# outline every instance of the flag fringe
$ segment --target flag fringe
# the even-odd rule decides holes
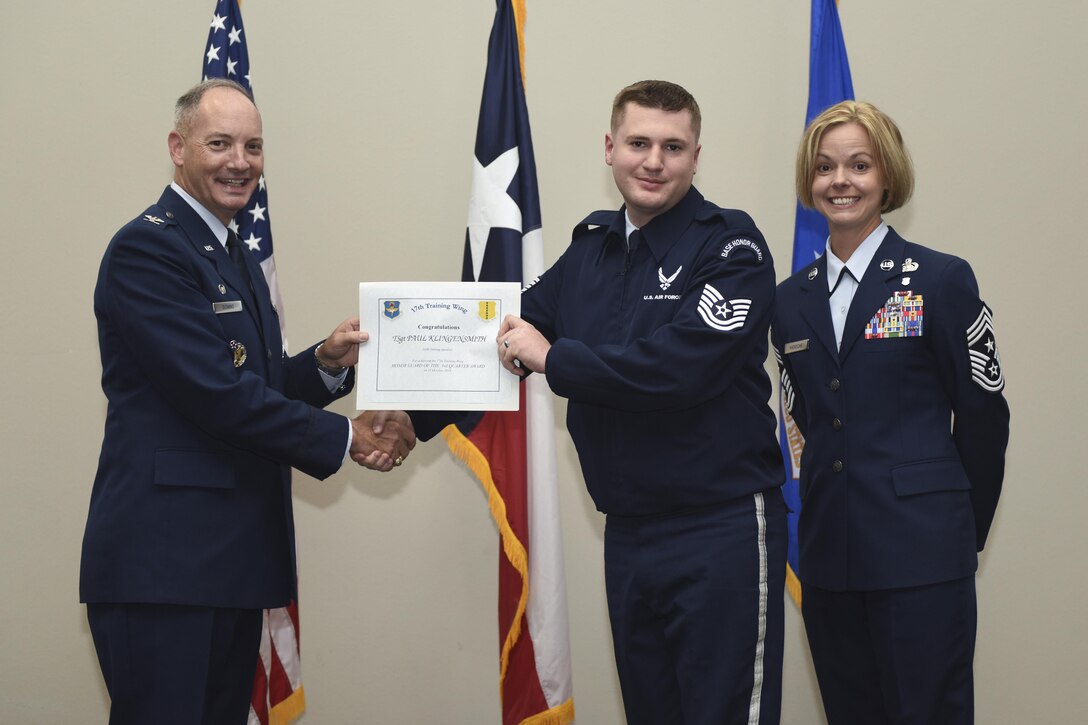
[[[525,89],[526,74],[525,63],[524,26],[526,17],[525,0],[511,0],[511,5],[514,13],[516,33],[518,40],[518,54],[522,85]]]
[[[471,470],[487,493],[489,509],[498,528],[505,556],[518,572],[522,580],[522,589],[513,621],[503,643],[500,660],[499,686],[501,695],[511,652],[521,633],[521,622],[526,610],[528,595],[528,570],[527,553],[524,546],[517,537],[507,520],[505,503],[495,484],[488,461],[476,446],[454,425],[450,425],[441,431],[451,452]],[[550,721],[544,720],[541,725],[550,725]]]
[[[529,717],[522,720],[518,725],[568,725],[574,722],[574,707],[572,698],[548,710]]]
[[[304,690],[301,684],[289,696],[271,708],[269,712],[269,725],[292,725],[304,712],[306,707]]]
[[[786,581],[786,589],[796,606],[801,610],[802,598],[801,584],[797,576],[792,567],[787,564]]]

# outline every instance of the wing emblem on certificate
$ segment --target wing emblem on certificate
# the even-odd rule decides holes
[[[370,333],[370,340],[361,346],[357,376],[357,407],[361,410],[372,409],[435,410],[517,410],[519,405],[519,378],[502,368],[495,348],[500,321],[508,314],[520,315],[520,284],[514,283],[421,282],[360,283],[360,327]]]

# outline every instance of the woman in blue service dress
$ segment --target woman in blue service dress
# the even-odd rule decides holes
[[[826,715],[830,724],[931,723],[945,725],[973,722],[973,658],[976,629],[975,572],[996,508],[1003,478],[1010,419],[990,309],[981,301],[974,275],[967,261],[906,241],[881,216],[907,203],[913,188],[913,168],[898,126],[870,103],[845,101],[825,110],[806,128],[798,154],[795,185],[801,203],[826,217],[829,233],[825,253],[779,286],[771,336],[780,369],[785,412],[805,440],[800,460],[799,577],[802,584],[802,612]]]

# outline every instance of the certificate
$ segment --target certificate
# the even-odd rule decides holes
[[[517,410],[519,406],[519,378],[504,369],[499,360],[496,339],[502,319],[508,314],[520,315],[520,283],[423,282],[360,283],[360,327],[369,333],[370,341],[360,346],[356,405],[359,410],[393,409],[406,410]]]

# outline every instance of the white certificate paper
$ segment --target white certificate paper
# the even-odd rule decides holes
[[[395,409],[404,410],[517,410],[519,406],[519,378],[502,368],[497,352],[496,339],[501,321],[508,314],[520,315],[520,283],[420,282],[360,283],[360,328],[369,332],[370,340],[361,346],[357,374],[357,408],[361,410]]]

